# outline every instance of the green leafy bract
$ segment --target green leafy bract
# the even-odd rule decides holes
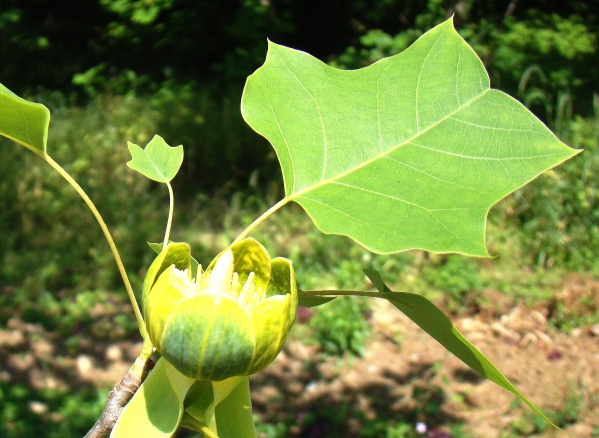
[[[455,252],[480,256],[488,256],[485,244],[485,222],[490,206],[544,171],[578,153],[562,143],[526,108],[503,92],[490,89],[488,76],[481,61],[453,27],[452,21],[448,20],[426,33],[404,52],[359,70],[343,71],[328,66],[307,54],[271,43],[264,65],[248,78],[242,100],[242,114],[248,124],[271,142],[278,156],[284,177],[286,198],[301,204],[322,232],[349,236],[372,251],[386,253],[418,248],[438,252]]]
[[[45,153],[46,151],[48,130],[50,118],[50,112],[44,105],[27,101],[17,96],[0,83],[0,135],[4,136],[38,153]]]
[[[257,437],[253,421],[249,385],[249,378],[245,376],[237,376],[218,382],[212,382],[204,380],[197,381],[188,394],[185,401],[186,409],[180,425],[195,430],[201,431],[201,426],[205,426],[214,432],[218,434],[219,438],[252,438]]]
[[[421,295],[403,292],[392,292],[384,282],[379,272],[372,269],[364,269],[364,272],[381,294],[377,296],[386,299],[444,347],[472,369],[496,384],[514,394],[534,411],[555,428],[560,429],[552,422],[509,381],[484,355],[461,334],[446,315],[431,302]]]
[[[163,183],[168,183],[174,178],[182,164],[183,158],[183,146],[171,147],[166,143],[162,137],[155,135],[146,146],[144,149],[135,144],[128,142],[128,147],[133,159],[126,163],[130,168],[137,171],[152,180]]]
[[[113,438],[127,438],[137,436],[147,438],[159,438],[172,436],[180,424],[184,411],[184,399],[195,380],[184,376],[165,360],[160,359],[123,411],[110,435]]]

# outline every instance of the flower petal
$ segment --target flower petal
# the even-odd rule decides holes
[[[233,264],[234,256],[229,248],[219,255],[210,273],[208,273],[205,281],[207,282],[206,286],[208,291],[212,293],[228,293],[231,287],[231,283],[233,275]]]
[[[180,301],[184,299],[193,288],[193,283],[188,279],[187,274],[176,268],[175,265],[172,265],[164,270],[152,288],[145,305],[145,319],[147,329],[153,344],[157,348],[165,325],[168,319]]]
[[[164,357],[186,376],[194,378],[219,381],[231,376],[246,375],[251,365],[255,352],[255,343],[249,317],[234,299],[228,297],[201,293],[180,302],[167,322],[163,332],[159,350]]]
[[[295,319],[298,301],[297,285],[293,268],[291,261],[285,258],[279,257],[272,260],[271,269],[271,277],[266,296],[269,297],[276,295],[291,294],[291,304],[289,310],[289,317],[287,330],[290,329]]]
[[[291,324],[288,317],[290,311],[289,309],[292,299],[290,295],[277,295],[262,301],[254,306],[251,311],[251,322],[254,329],[254,335],[256,342],[256,351],[252,366],[247,374],[253,374],[263,369],[274,360],[283,346],[290,328]]]
[[[217,264],[219,259],[228,251],[233,252],[233,257],[234,271],[238,273],[239,277],[239,284],[244,285],[250,272],[254,272],[255,277],[254,282],[255,287],[265,290],[270,279],[271,271],[271,259],[266,249],[258,242],[252,238],[246,238],[239,242],[233,244],[214,259],[207,269],[213,269],[215,264]]]
[[[186,243],[170,243],[165,250],[164,250],[158,255],[150,266],[144,279],[142,297],[142,306],[144,313],[144,318],[148,319],[145,314],[147,306],[147,300],[152,288],[160,275],[165,269],[174,264],[180,270],[190,269],[191,254],[189,245]]]

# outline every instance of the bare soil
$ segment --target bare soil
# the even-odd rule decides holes
[[[513,423],[523,419],[528,409],[514,404],[515,396],[476,374],[445,350],[407,318],[384,301],[373,302],[373,335],[363,358],[333,358],[323,356],[315,345],[307,345],[301,341],[302,325],[298,326],[284,350],[270,367],[252,378],[254,410],[265,423],[286,422],[291,437],[359,436],[366,425],[376,420],[424,422],[430,430],[449,431],[452,424],[463,423],[462,431],[469,437],[507,437]],[[556,302],[543,303],[533,308],[519,306],[497,293],[486,291],[490,305],[474,313],[452,318],[456,327],[500,369],[524,395],[543,410],[562,412],[573,403],[577,406],[577,417],[564,427],[568,435],[550,430],[533,436],[551,436],[592,437],[599,426],[599,324],[580,327],[567,334],[548,328],[547,318],[555,309]],[[120,380],[138,353],[142,344],[131,341],[110,344],[89,339],[82,341],[77,355],[68,355],[63,344],[64,340],[34,324],[27,324],[14,317],[0,333],[0,381],[25,383],[34,389],[51,388],[77,390],[84,386],[108,388]],[[555,295],[571,311],[588,311],[599,308],[599,281],[572,276]],[[45,415],[61,415],[44,411],[44,406],[31,405]]]

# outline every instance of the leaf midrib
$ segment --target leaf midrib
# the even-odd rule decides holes
[[[298,198],[311,191],[336,181],[358,170],[367,166],[373,162],[382,158],[394,152],[401,147],[412,142],[415,139],[439,125],[443,122],[449,119],[488,93],[492,91],[492,89],[488,87],[485,91],[460,106],[454,111],[440,118],[440,119],[423,130],[414,134],[396,145],[389,148],[385,151],[378,154],[358,165],[342,172],[334,176],[320,181],[299,191],[294,192],[286,196],[286,198],[293,199]],[[297,178],[294,171],[293,175],[294,183]],[[443,153],[444,151],[435,150],[438,152]],[[377,120],[380,120],[380,116],[377,116]],[[270,109],[274,112],[274,107]],[[479,157],[471,157],[475,158]]]

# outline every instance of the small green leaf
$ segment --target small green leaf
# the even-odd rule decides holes
[[[325,304],[335,299],[336,297],[311,296],[302,295],[302,291],[298,291],[298,306],[309,307],[307,308],[316,307]]]
[[[155,438],[171,437],[180,424],[184,409],[183,403],[186,395],[195,380],[184,376],[165,360],[161,358],[134,396],[124,409],[111,434],[111,438],[128,438],[132,437]]]
[[[183,158],[183,146],[171,147],[159,136],[155,135],[152,140],[148,143],[144,149],[135,144],[128,142],[128,147],[133,159],[126,163],[130,168],[137,171],[152,180],[163,183],[168,183],[174,178],[182,164]]]
[[[46,153],[48,130],[50,119],[50,112],[44,105],[30,102],[19,97],[13,93],[0,83],[0,135],[4,136],[22,145],[31,150],[43,153]]]
[[[560,429],[553,423],[508,380],[482,353],[463,336],[444,313],[431,302],[421,295],[402,292],[393,292],[387,287],[378,271],[371,269],[363,269],[365,273],[382,295],[381,297],[385,298],[443,346],[472,369],[503,388],[511,392],[554,427]]]

